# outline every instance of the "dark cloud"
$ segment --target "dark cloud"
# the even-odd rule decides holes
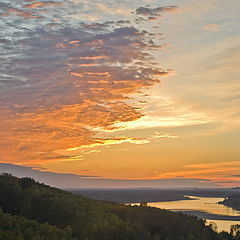
[[[234,181],[228,180],[230,181],[215,181],[215,183],[220,184],[240,184],[240,179],[239,181],[235,180],[237,181],[232,180]]]
[[[162,7],[158,7],[154,8],[148,7],[141,7],[137,9],[136,10],[136,14],[142,16],[147,17],[148,20],[155,20],[159,18],[163,12],[173,12],[177,10],[178,9],[177,6],[166,6]]]
[[[158,16],[163,12],[169,12],[173,11],[177,9],[177,6],[167,6],[163,7],[152,8],[146,7],[141,7],[137,9],[136,10],[136,14],[147,16]]]

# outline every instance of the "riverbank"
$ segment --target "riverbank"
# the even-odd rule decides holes
[[[230,196],[224,199],[223,201],[219,202],[219,204],[221,204],[225,206],[230,207],[236,210],[240,210],[240,195],[234,195]]]

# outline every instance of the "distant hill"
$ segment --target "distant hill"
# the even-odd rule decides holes
[[[127,206],[111,202],[94,200],[44,185],[37,182],[30,178],[17,178],[8,174],[4,174],[0,176],[0,207],[3,209],[0,212],[0,240],[214,240],[233,239],[230,234],[224,233],[219,234],[215,232],[209,227],[205,225],[204,221],[193,216],[188,216],[181,213],[175,213],[165,210],[149,207]]]
[[[239,190],[227,189],[204,189],[200,188],[196,189],[160,189],[156,188],[146,189],[130,189],[118,188],[116,189],[66,189],[66,191],[73,192],[71,193],[82,195],[89,198],[99,200],[105,200],[120,203],[128,203],[151,202],[161,202],[168,201],[185,200],[190,199],[186,196],[215,197],[218,198],[225,198],[232,195],[240,194]]]

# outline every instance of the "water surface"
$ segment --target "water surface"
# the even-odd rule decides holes
[[[217,230],[220,231],[224,230],[229,231],[231,225],[236,224],[240,224],[240,211],[238,211],[217,203],[224,200],[224,198],[209,197],[187,196],[191,200],[170,201],[166,202],[157,202],[149,203],[148,206],[164,209],[167,209],[173,211],[182,212],[187,214],[194,215],[206,219],[208,223],[215,222],[217,226]]]

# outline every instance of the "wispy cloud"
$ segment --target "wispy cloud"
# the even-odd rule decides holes
[[[161,133],[157,131],[155,131],[154,135],[150,136],[150,139],[154,139],[165,138],[169,138],[172,139],[170,138],[174,139],[179,137],[179,136],[171,134],[172,133]]]
[[[207,179],[220,186],[238,186],[238,185],[240,181],[240,177],[237,173],[239,172],[240,166],[240,162],[238,161],[227,161],[225,162],[219,162],[203,163],[186,165],[176,171],[168,172],[164,173],[163,178],[177,178],[175,177],[185,178],[186,176],[193,179],[198,178]]]
[[[171,12],[176,10],[177,8],[177,6],[167,6],[163,7],[158,7],[154,8],[148,7],[141,7],[136,10],[136,14],[147,16],[158,16],[163,12]]]
[[[204,25],[200,28],[203,30],[209,31],[216,32],[220,30],[220,25],[218,24],[207,24],[205,25]]]
[[[177,6],[171,6],[157,7],[153,8],[149,6],[145,6],[147,7],[141,7],[135,10],[137,15],[146,17],[145,21],[146,20],[155,20],[159,19],[162,15],[162,13],[167,12],[177,12],[178,10]]]
[[[0,164],[0,172],[7,172],[15,175],[19,177],[23,177],[27,176],[35,178],[38,181],[43,182],[52,186],[63,188],[100,188],[104,187],[109,188],[132,188],[141,187],[150,188],[154,187],[159,188],[168,188],[207,187],[216,187],[217,185],[204,179],[175,178],[171,179],[122,179],[104,178],[100,176],[93,176],[91,175],[94,171],[86,169],[86,170],[79,171],[79,174],[68,174],[49,172],[44,169],[35,169],[32,167],[21,166],[10,164]]]
[[[28,8],[39,8],[51,6],[58,6],[62,4],[63,4],[63,2],[57,1],[37,1],[39,2],[29,3],[31,4],[27,4],[23,7]]]

